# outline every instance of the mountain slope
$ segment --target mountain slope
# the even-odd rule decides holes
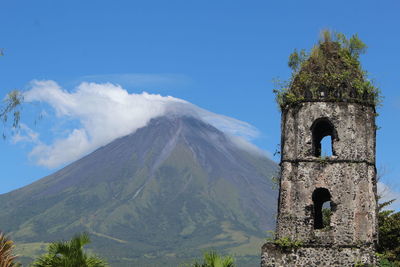
[[[88,231],[94,240],[92,249],[105,257],[116,266],[128,266],[160,263],[164,260],[171,264],[198,254],[201,249],[212,247],[241,255],[259,255],[259,248],[253,252],[255,243],[260,242],[265,230],[273,229],[276,203],[276,193],[272,188],[270,177],[277,171],[276,164],[264,157],[254,155],[238,148],[227,136],[212,126],[192,117],[160,117],[151,121],[147,126],[130,135],[118,139],[53,174],[25,187],[0,196],[0,229],[10,233],[17,242],[33,244],[71,237],[75,232]]]

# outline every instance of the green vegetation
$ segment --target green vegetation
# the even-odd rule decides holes
[[[193,267],[233,267],[235,266],[234,262],[235,262],[234,258],[230,256],[222,256],[218,254],[218,253],[214,251],[209,251],[211,252],[205,252],[203,256],[203,261],[202,263],[196,262],[190,266]]]
[[[283,250],[297,249],[298,248],[302,246],[303,246],[303,242],[299,240],[294,240],[289,237],[284,237],[274,240],[274,244],[275,244]]]
[[[105,261],[96,256],[88,256],[83,250],[83,246],[90,243],[90,237],[86,234],[81,234],[73,237],[70,241],[60,242],[54,242],[49,245],[48,249],[48,253],[45,254],[36,259],[32,265],[32,267],[58,267],[62,266],[67,267],[104,267],[109,265]]]
[[[380,255],[379,265],[377,266],[382,267],[398,267],[399,265],[389,261],[388,259],[384,258],[383,259]]]
[[[3,101],[3,104],[0,109],[0,119],[3,123],[4,125],[8,122],[9,118],[10,113],[11,114],[12,120],[12,128],[16,129],[17,128],[19,127],[20,117],[20,111],[21,105],[23,101],[23,94],[18,90],[14,90],[10,92],[9,92],[6,97]],[[7,138],[4,132],[3,133],[3,138]]]
[[[4,124],[2,125],[6,125],[9,120],[9,117],[11,113],[12,121],[12,128],[16,129],[17,128],[19,127],[20,117],[20,113],[21,105],[23,102],[23,95],[21,91],[19,90],[11,90],[7,95],[0,106],[0,121]],[[0,56],[4,55],[2,50],[0,48]],[[6,138],[6,134],[3,130],[3,138]]]
[[[3,267],[13,267],[20,266],[19,264],[15,262],[17,256],[14,253],[14,242],[7,237],[4,233],[0,232],[0,266]]]
[[[389,201],[379,204],[378,222],[379,224],[379,237],[378,252],[381,259],[381,266],[400,267],[400,212],[395,212],[392,210],[383,210],[383,208],[391,204],[394,200]]]
[[[268,243],[272,243],[281,248],[281,250],[286,251],[292,249],[296,249],[301,247],[302,245],[303,247],[303,242],[299,240],[294,240],[289,237],[285,237],[279,238],[280,239],[275,238],[275,232],[273,231],[267,231],[268,236],[266,239],[266,240]]]
[[[299,51],[295,50],[289,57],[288,66],[293,70],[290,81],[277,81],[275,92],[277,101],[281,109],[285,109],[289,105],[305,100],[315,100],[340,101],[342,100],[360,102],[373,105],[377,105],[381,103],[381,98],[379,90],[368,78],[367,72],[362,70],[359,58],[360,55],[365,53],[367,46],[354,34],[349,40],[343,33],[335,33],[333,34],[329,31],[323,31],[322,38],[313,48],[310,52],[306,52],[304,49]]]
[[[331,229],[330,225],[331,221],[331,217],[332,213],[331,209],[327,208],[323,208],[322,211],[323,225],[323,229],[325,230],[329,230]]]

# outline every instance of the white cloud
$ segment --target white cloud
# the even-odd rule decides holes
[[[255,145],[251,143],[246,139],[240,136],[231,135],[230,138],[233,143],[240,148],[247,151],[260,156],[266,156],[270,158],[272,158],[272,155],[267,151],[265,151],[261,149]]]
[[[119,137],[132,133],[137,129],[145,126],[151,119],[162,115],[171,114],[189,115],[197,117],[211,124],[227,133],[238,137],[232,139],[238,146],[249,151],[260,153],[260,150],[246,141],[257,136],[258,132],[254,127],[247,123],[225,116],[216,114],[200,108],[184,100],[168,96],[163,96],[144,92],[140,94],[129,93],[121,86],[108,83],[100,84],[83,82],[72,92],[65,91],[55,81],[33,81],[30,90],[25,93],[25,102],[44,102],[51,106],[55,111],[56,116],[60,119],[77,120],[80,126],[70,129],[67,136],[56,138],[52,143],[48,144],[38,140],[36,135],[36,145],[29,155],[39,164],[51,168],[76,160],[99,147],[106,144]],[[25,138],[19,135],[19,141]]]
[[[20,128],[12,137],[12,143],[16,144],[17,143],[24,142],[39,143],[39,135],[38,133],[34,131],[26,125],[22,123],[20,124]]]
[[[395,200],[391,205],[386,208],[390,209],[393,209],[399,211],[400,211],[400,192],[394,190],[386,184],[382,182],[378,182],[378,195],[381,196],[381,202],[389,201],[395,199]]]

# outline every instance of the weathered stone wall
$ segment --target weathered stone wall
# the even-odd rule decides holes
[[[271,244],[263,246],[263,267],[272,266],[353,266],[356,261],[360,260],[364,263],[374,263],[374,249],[377,242],[377,221],[376,214],[377,206],[376,189],[375,146],[376,129],[375,122],[375,111],[373,107],[356,103],[340,102],[305,102],[283,111],[281,129],[282,133],[281,148],[281,175],[276,238],[288,238],[302,242],[304,246],[295,251],[283,252]],[[332,214],[329,227],[318,230],[314,224],[315,216],[315,203],[311,197],[317,188],[329,190]],[[329,127],[333,128],[332,141],[333,155],[328,157],[316,155],[316,140],[313,131],[315,123],[322,120],[328,121]],[[326,129],[322,129],[322,135],[326,136]]]
[[[375,113],[373,108],[355,103],[321,102],[306,102],[295,108],[289,109],[283,113],[282,126],[282,150],[280,196],[278,221],[277,226],[277,238],[286,237],[311,243],[319,242],[340,245],[358,244],[360,242],[368,242],[373,243],[377,241],[376,200],[375,147]],[[336,140],[333,140],[333,149],[336,155],[326,158],[314,157],[311,126],[319,118],[327,118],[334,126],[336,133]],[[314,229],[312,192],[317,188],[327,188],[332,196],[333,211],[330,230]]]
[[[327,247],[325,246],[303,247],[296,249],[291,249],[287,251],[283,251],[278,247],[273,244],[265,244],[262,249],[261,266],[264,267],[292,267],[305,266],[310,267],[319,266],[323,267],[327,266],[331,267],[360,266],[361,264],[372,265],[376,264],[376,259],[374,255],[374,249],[372,246],[358,247]]]
[[[282,148],[282,161],[289,160],[316,160],[312,155],[312,137],[311,126],[318,118],[328,118],[334,126],[337,132],[339,140],[335,141],[333,145],[336,153],[336,160],[367,161],[375,164],[375,110],[371,107],[355,103],[333,102],[306,102],[282,112],[282,118],[281,130]]]
[[[345,245],[362,242],[374,242],[376,238],[376,212],[375,187],[373,181],[375,177],[375,167],[365,163],[309,162],[301,162],[297,163],[283,162],[280,192],[280,202],[277,227],[277,238],[290,237],[294,240],[300,240],[304,242],[311,242],[334,243],[340,245]],[[321,229],[314,229],[313,207],[312,194],[315,189],[320,187],[330,189],[332,205],[334,206],[329,230]]]

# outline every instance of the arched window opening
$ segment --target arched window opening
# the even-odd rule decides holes
[[[321,229],[325,228],[330,227],[330,220],[332,213],[331,200],[331,196],[329,190],[325,188],[318,188],[313,192],[312,197],[314,209],[314,229]]]
[[[313,152],[314,156],[318,157],[323,156],[331,156],[335,155],[333,147],[333,141],[338,139],[333,125],[327,118],[321,118],[316,120],[313,124],[311,128],[312,132],[313,146]],[[327,136],[329,138],[323,138]]]

